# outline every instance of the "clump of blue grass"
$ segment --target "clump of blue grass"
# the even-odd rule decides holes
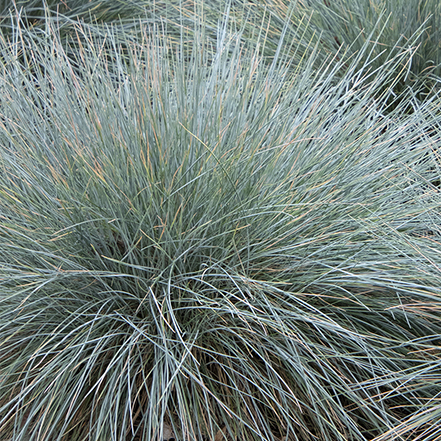
[[[440,91],[441,58],[440,33],[440,5],[438,1],[398,0],[394,2],[362,0],[356,2],[345,0],[310,0],[295,2],[283,0],[264,0],[257,4],[248,0],[211,2],[207,5],[199,1],[182,3],[169,0],[168,5],[175,5],[175,11],[168,14],[169,21],[189,29],[188,21],[198,22],[201,18],[209,24],[210,28],[215,27],[219,17],[227,12],[243,31],[242,36],[246,41],[256,44],[262,31],[265,35],[265,41],[260,47],[262,53],[270,62],[277,52],[282,38],[285,54],[296,60],[311,56],[311,48],[317,44],[319,49],[315,57],[317,69],[330,55],[343,67],[336,72],[339,79],[348,75],[346,69],[354,57],[358,59],[357,68],[374,72],[380,70],[400,53],[407,50],[407,55],[398,63],[393,63],[395,71],[377,92],[380,96],[385,90],[392,90],[387,110],[405,106],[407,113],[413,112],[413,106],[408,104],[410,95],[422,103]],[[183,9],[185,21],[178,19]],[[256,26],[255,23],[262,23],[262,27]]]
[[[245,46],[225,22],[219,25],[216,47],[196,29],[192,49],[142,25],[136,38],[120,46],[122,32],[95,35],[79,25],[75,61],[68,55],[56,28],[49,26],[46,37],[22,30],[14,41],[1,39],[0,101],[0,432],[11,440],[162,440],[165,424],[182,440],[314,440],[329,441],[387,439],[387,434],[411,431],[412,439],[423,439],[438,414],[434,402],[441,390],[439,382],[421,383],[440,362],[439,192],[437,186],[438,119],[435,100],[416,107],[411,116],[399,111],[383,112],[389,96],[378,91],[394,69],[381,71],[373,80],[354,68],[335,83],[338,62],[315,69],[314,51],[293,69],[282,52],[268,65],[254,48]]]

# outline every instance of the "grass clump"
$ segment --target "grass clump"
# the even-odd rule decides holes
[[[14,43],[2,39],[0,126],[1,151],[0,164],[0,431],[9,440],[161,440],[166,423],[180,440],[349,440],[436,439],[440,323],[438,195],[436,98],[407,115],[398,108],[384,114],[390,96],[380,91],[394,70],[381,72],[373,80],[354,65],[337,81],[343,62],[325,63],[318,69],[314,53],[293,66],[280,45],[280,55],[267,64],[254,44],[245,45],[226,23],[220,23],[215,45],[199,28],[190,47],[160,35],[157,28],[139,27],[139,38],[120,43],[123,35],[109,27],[103,38],[78,25],[75,50],[69,53],[56,28],[48,26],[49,38],[23,30]],[[397,54],[390,63],[402,62]]]
[[[377,92],[391,91],[387,111],[404,106],[409,114],[415,109],[408,101],[412,97],[422,103],[439,91],[439,80],[441,71],[440,4],[435,0],[424,1],[416,0],[404,1],[366,0],[356,1],[300,0],[296,1],[276,0],[265,0],[258,2],[241,0],[233,2],[212,2],[202,7],[199,1],[187,2],[180,6],[188,20],[196,22],[202,17],[209,25],[210,29],[215,28],[219,17],[230,14],[239,28],[243,29],[243,38],[249,42],[256,43],[262,30],[265,35],[265,41],[261,48],[262,53],[270,62],[278,51],[282,39],[284,53],[297,61],[311,56],[313,46],[319,50],[315,57],[317,69],[330,57],[342,67],[338,72],[339,79],[348,75],[347,69],[353,64],[353,59],[357,59],[357,69],[374,76],[399,55],[406,53],[399,64],[395,63],[393,75]],[[170,21],[178,23],[179,7],[175,6],[175,19]],[[256,23],[262,23],[262,27],[256,27]]]

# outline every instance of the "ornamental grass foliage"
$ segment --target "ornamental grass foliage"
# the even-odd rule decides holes
[[[203,15],[193,25],[166,26],[159,16],[155,23],[140,23],[127,33],[119,25],[96,28],[76,22],[68,40],[48,13],[43,33],[27,28],[19,19],[1,39],[0,88],[0,439],[44,441],[161,441],[170,427],[178,440],[358,441],[439,440],[441,379],[440,206],[439,180],[440,100],[435,92],[422,101],[411,92],[403,105],[391,106],[395,73],[415,49],[411,44],[391,54],[384,67],[370,71],[372,42],[366,41],[354,57],[325,56],[317,43],[291,56],[295,44],[284,31],[270,58],[263,26],[247,44],[244,26],[237,28],[227,8],[215,28],[204,24]]]
[[[389,111],[398,106],[404,107],[408,113],[413,112],[414,106],[407,101],[410,96],[422,103],[440,90],[439,81],[441,70],[441,3],[436,0],[354,0],[262,0],[258,2],[250,0],[231,1],[231,15],[239,26],[243,28],[243,37],[248,41],[254,42],[259,31],[255,23],[261,23],[265,31],[265,55],[271,60],[277,50],[281,37],[285,35],[284,49],[291,58],[311,57],[311,50],[317,43],[321,50],[315,57],[317,69],[330,55],[338,61],[344,58],[358,57],[358,69],[369,66],[371,73],[389,63],[393,57],[407,47],[414,48],[395,68],[394,76],[378,90],[379,95],[386,90],[394,92],[390,95],[387,110]],[[219,16],[225,13],[225,2],[213,0],[204,4],[203,9],[198,8],[199,2],[190,1],[180,5],[181,11],[169,12],[174,18],[173,23],[179,23],[178,17],[183,9],[187,22],[197,21],[202,13],[211,28],[215,28]],[[344,63],[336,74],[340,78],[348,75],[347,70],[352,63]]]

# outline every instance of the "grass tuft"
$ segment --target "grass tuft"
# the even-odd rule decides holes
[[[105,36],[77,23],[71,47],[49,19],[46,36],[19,27],[1,40],[0,128],[0,430],[5,439],[58,440],[163,440],[165,427],[171,427],[179,440],[405,440],[435,440],[437,436],[441,321],[439,235],[438,96],[421,101],[405,98],[415,111],[390,106],[391,94],[383,89],[407,54],[392,54],[386,66],[373,73],[359,66],[359,60],[327,59],[312,45],[306,57],[291,60],[282,40],[270,63],[259,48],[226,20],[220,22],[215,40],[203,26],[194,29],[191,45],[162,32],[159,26],[140,24],[135,37],[109,25]],[[360,50],[373,63],[367,41]]]

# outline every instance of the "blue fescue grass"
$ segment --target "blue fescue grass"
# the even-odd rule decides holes
[[[215,40],[201,27],[194,31],[192,44],[160,33],[160,28],[140,26],[137,39],[108,27],[106,36],[94,34],[91,27],[75,26],[78,37],[71,52],[49,21],[46,36],[16,28],[13,39],[1,41],[0,279],[0,431],[7,439],[58,440],[162,440],[164,423],[171,426],[179,439],[308,440],[436,439],[438,418],[440,319],[438,152],[438,97],[416,103],[413,114],[389,106],[390,95],[384,88],[407,53],[394,54],[387,66],[373,77],[358,68],[358,60],[328,59],[317,68],[318,49],[311,48],[311,55],[290,61],[281,41],[279,55],[269,63],[252,41],[248,47],[226,22],[221,23]]]
[[[266,39],[261,47],[262,54],[271,61],[282,39],[285,54],[296,60],[311,56],[311,48],[317,46],[319,51],[315,56],[317,69],[329,55],[342,65],[337,77],[348,76],[347,67],[357,58],[357,69],[373,74],[382,69],[398,54],[408,52],[399,63],[394,63],[394,75],[389,78],[378,91],[379,95],[386,90],[394,92],[387,103],[387,110],[406,105],[406,112],[413,112],[413,107],[408,101],[411,96],[422,102],[439,92],[441,71],[440,6],[439,1],[399,0],[392,1],[378,0],[363,0],[359,1],[343,0],[332,1],[322,0],[264,0],[259,3],[243,0],[232,2],[211,2],[207,4],[197,1],[182,3],[171,1],[167,3],[175,5],[175,13],[170,12],[170,22],[178,24],[179,9],[185,11],[185,27],[189,21],[198,21],[202,18],[215,28],[220,16],[229,14],[243,33],[244,40],[255,43],[263,31]]]

